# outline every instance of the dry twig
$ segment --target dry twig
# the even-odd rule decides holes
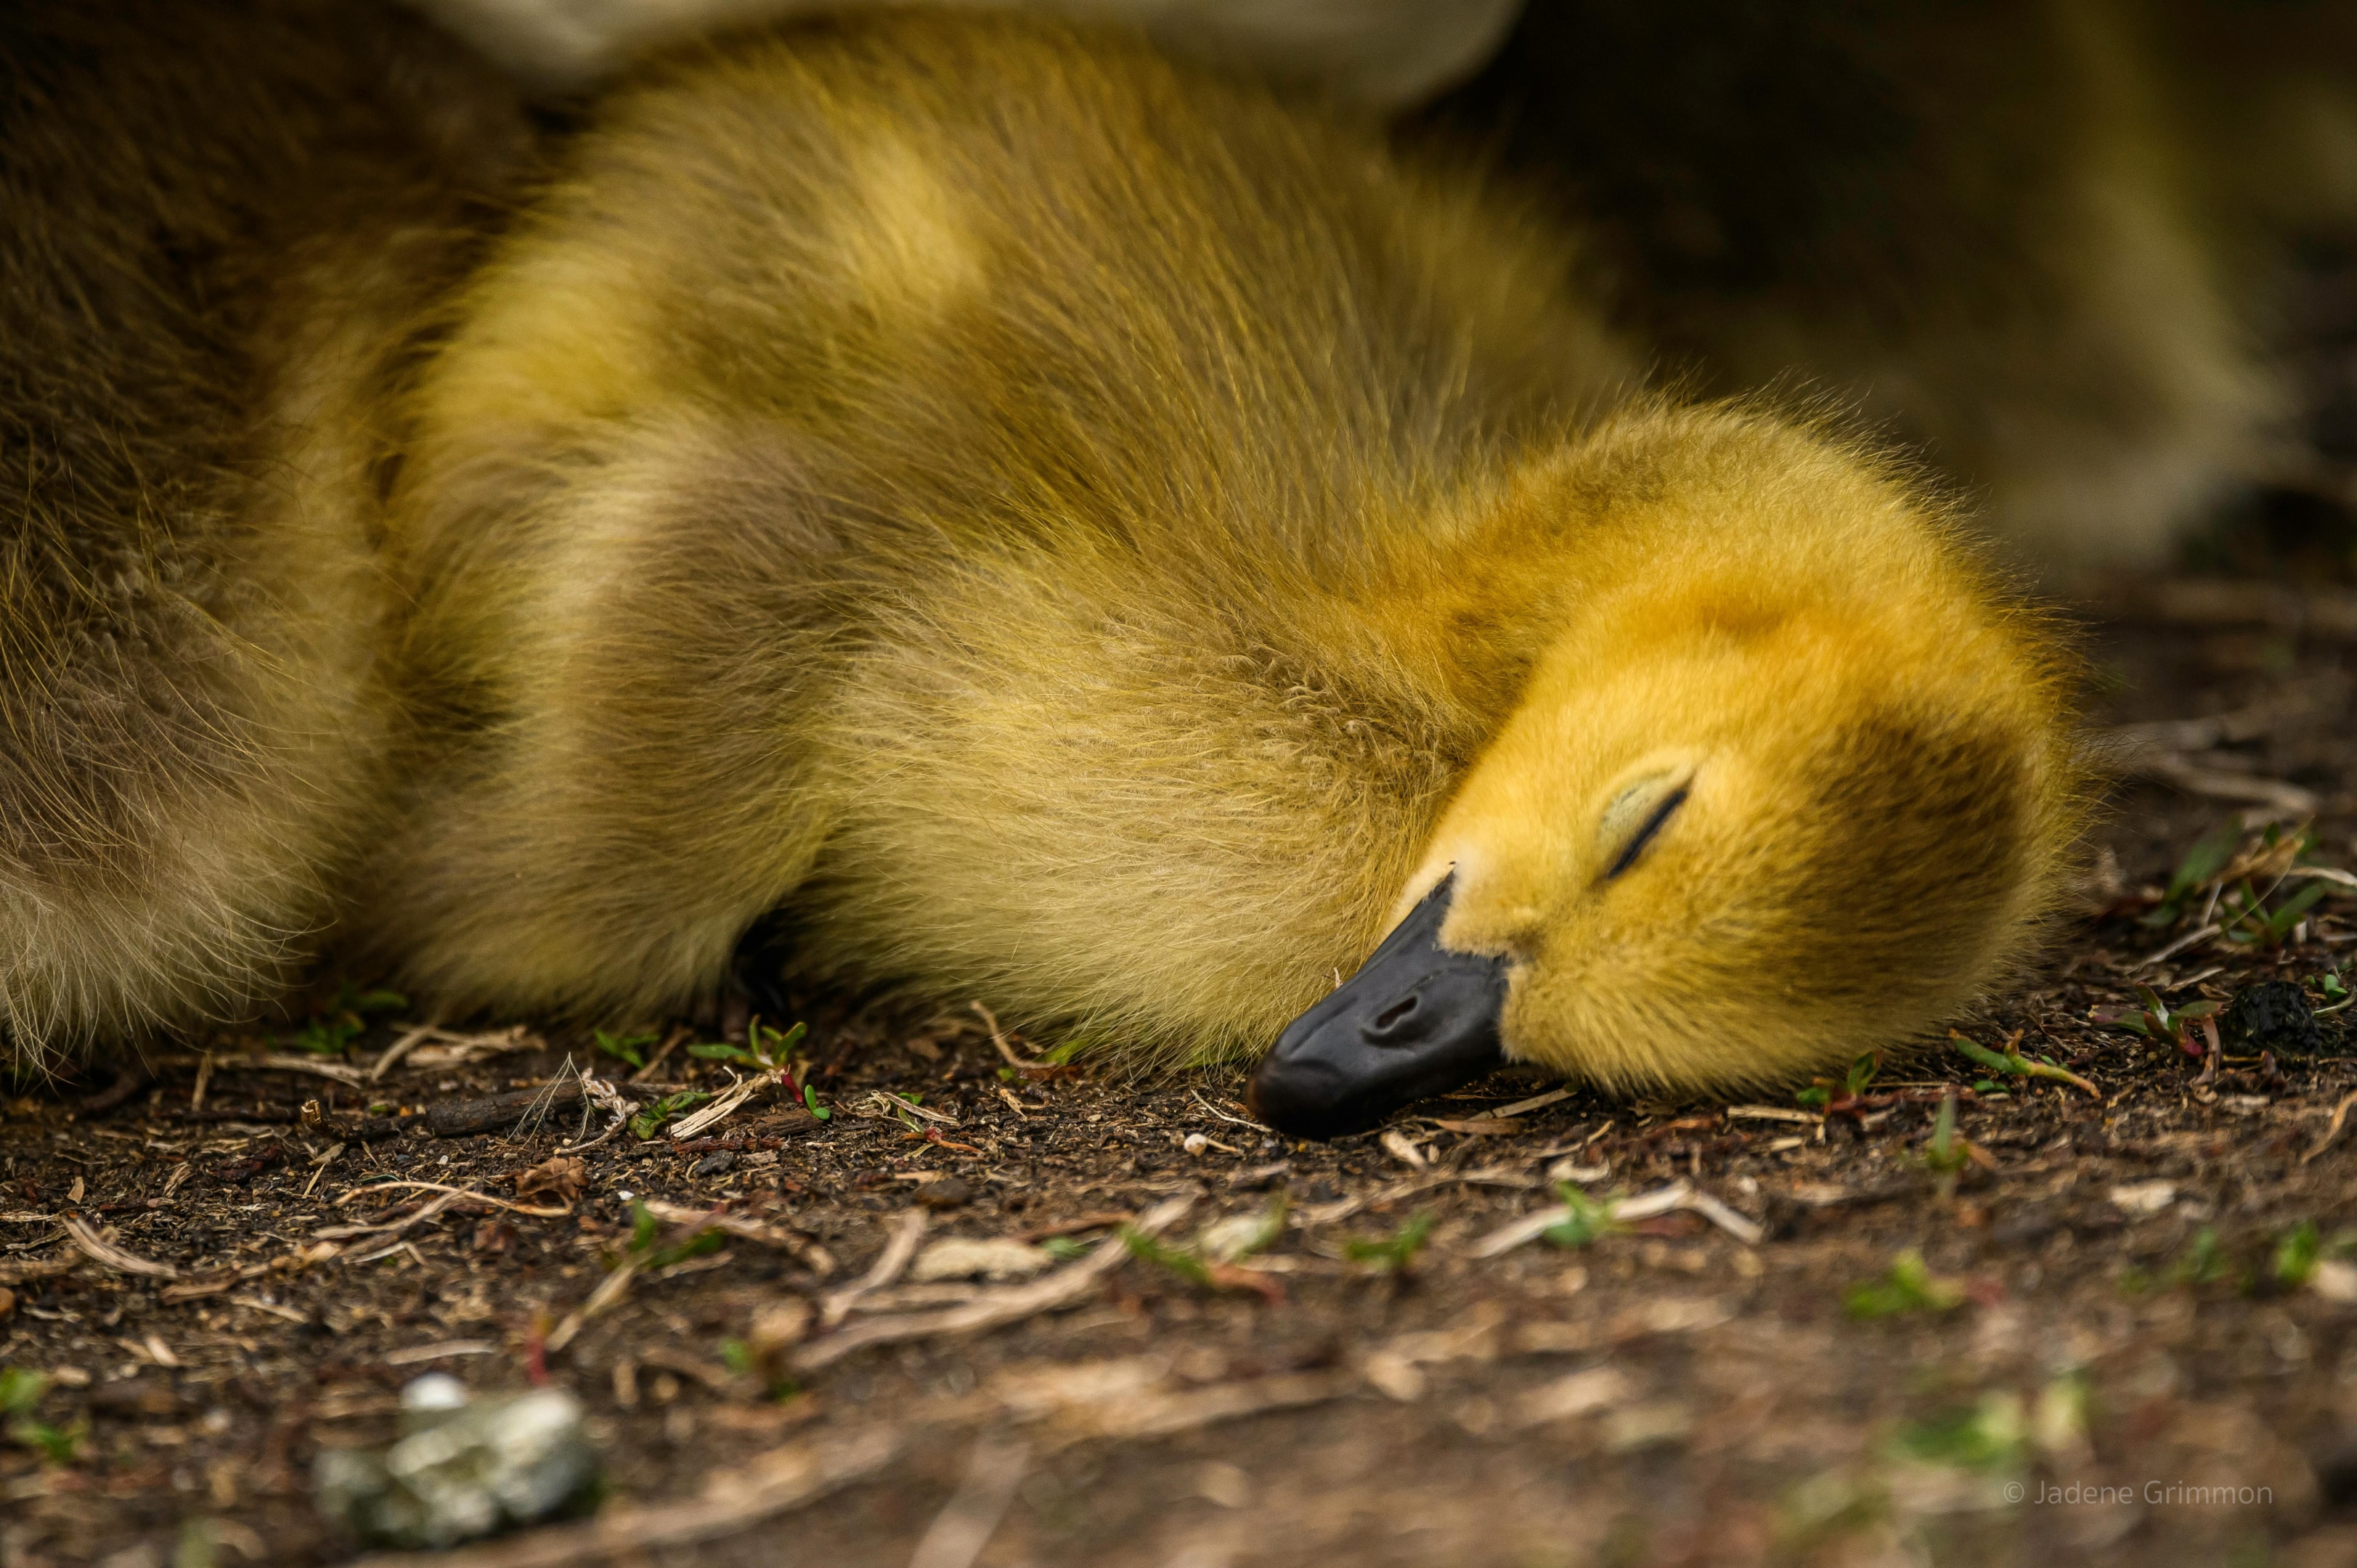
[[[816,1370],[866,1347],[978,1332],[1060,1307],[1089,1294],[1100,1278],[1123,1262],[1130,1253],[1118,1237],[1101,1241],[1089,1256],[1029,1283],[985,1292],[965,1305],[931,1312],[881,1316],[834,1332],[802,1348],[793,1358],[798,1370]],[[1192,1208],[1195,1199],[1189,1196],[1169,1198],[1141,1216],[1134,1228],[1138,1234],[1154,1236],[1169,1228]]]
[[[643,1199],[643,1206],[651,1216],[667,1223],[683,1224],[701,1221],[704,1226],[736,1237],[780,1249],[800,1260],[822,1277],[831,1274],[838,1265],[825,1248],[788,1230],[749,1217],[704,1209],[655,1198]]]
[[[996,1530],[1029,1463],[1029,1446],[1025,1442],[1002,1435],[986,1435],[976,1441],[961,1484],[920,1540],[909,1561],[909,1568],[970,1568]]]
[[[2336,1141],[2342,1130],[2352,1106],[2357,1106],[2357,1090],[2341,1099],[2335,1108],[2325,1133],[2310,1150],[2301,1156],[2301,1164],[2306,1165],[2326,1152]]]
[[[822,1326],[830,1328],[841,1323],[862,1295],[894,1283],[915,1257],[929,1219],[924,1208],[912,1208],[905,1212],[881,1254],[865,1275],[825,1297],[821,1313]]]
[[[105,1269],[123,1273],[176,1281],[180,1273],[177,1267],[133,1254],[105,1240],[99,1232],[78,1216],[67,1215],[60,1221],[71,1244],[87,1257]]]

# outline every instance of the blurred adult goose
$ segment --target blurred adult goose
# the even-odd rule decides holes
[[[153,413],[96,361],[141,350],[154,317],[47,338],[80,403],[5,396],[38,450],[146,442],[145,489],[76,491],[41,467],[0,503],[61,570],[14,577],[4,994],[18,1048],[116,1036],[264,994],[321,925],[437,1006],[641,1015],[712,992],[765,916],[804,975],[989,999],[1030,1026],[1073,1028],[1149,1059],[1268,1054],[1255,1101],[1284,1130],[1332,1134],[1512,1058],[1628,1090],[1761,1083],[1914,1035],[2004,982],[2057,895],[2083,799],[2061,661],[2041,626],[1982,574],[1943,506],[1873,451],[1760,406],[1684,406],[1633,391],[1638,358],[1564,282],[1564,245],[1456,171],[1400,162],[1373,134],[1114,38],[1048,24],[897,15],[732,40],[653,63],[608,96],[479,262],[472,196],[512,177],[489,166],[429,179],[448,102],[371,101],[402,161],[292,238],[287,171],[255,154],[225,183],[198,113],[146,179],[195,205],[270,301],[249,320],[174,295],[229,409],[217,456],[163,445]],[[77,270],[138,268],[185,292],[181,258],[59,202],[46,254],[16,234],[8,261],[65,300]],[[245,111],[303,99],[270,73],[310,44],[213,22],[250,62]],[[35,22],[10,44],[92,102],[120,68],[102,48],[68,64]],[[19,190],[120,150],[0,142]],[[89,601],[133,519],[165,570]],[[176,455],[216,499],[164,506]]]

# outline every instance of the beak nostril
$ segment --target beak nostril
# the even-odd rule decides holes
[[[1453,875],[1444,880],[1390,933],[1351,980],[1288,1025],[1254,1075],[1252,1103],[1264,1122],[1289,1136],[1326,1139],[1368,1129],[1404,1104],[1460,1086],[1502,1062],[1499,1026],[1510,983],[1505,960],[1442,950],[1437,937],[1448,908]]]

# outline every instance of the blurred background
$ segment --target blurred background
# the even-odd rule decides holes
[[[1169,48],[1284,80],[1392,121],[1402,142],[1479,159],[1564,231],[1566,263],[1646,348],[1661,381],[1714,396],[1765,392],[1854,418],[1921,451],[2050,587],[2083,588],[2114,568],[2185,565],[2349,578],[2357,495],[2357,7],[2321,0],[1706,0],[1672,6],[1635,0],[1024,0],[1030,7],[1143,27]],[[551,102],[589,90],[643,51],[743,25],[845,8],[812,0],[416,0]]]

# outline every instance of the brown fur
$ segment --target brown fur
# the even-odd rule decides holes
[[[375,562],[373,488],[382,396],[396,372],[406,319],[457,267],[522,138],[504,92],[418,26],[390,16],[328,22],[341,6],[257,5],[240,15],[162,4],[127,7],[10,6],[0,20],[0,1021],[17,1043],[69,1045],[245,1005],[275,985],[333,908],[331,890],[354,843],[373,832],[371,771],[388,720],[374,689],[377,631],[393,607]]]
[[[1088,1029],[1147,1057],[1248,1051],[1319,993],[1454,856],[1456,940],[1518,956],[1509,1049],[1610,1082],[1739,1082],[1910,1035],[2003,977],[2052,898],[2080,806],[2056,655],[1971,564],[1943,510],[1861,448],[1762,411],[1631,398],[1637,356],[1566,283],[1566,242],[1451,170],[1419,168],[1350,122],[1060,26],[908,16],[736,39],[658,62],[608,98],[482,265],[446,288],[460,244],[421,245],[382,295],[315,295],[271,388],[308,386],[363,433],[331,447],[273,425],[258,439],[317,524],[383,544],[353,571],[307,575],[343,613],[279,618],[340,641],[294,683],[341,704],[298,733],[334,734],[341,773],[258,741],[235,753],[241,780],[299,772],[314,827],[256,812],[292,883],[340,889],[349,934],[434,1004],[641,1015],[711,991],[748,924],[782,907],[809,972],[991,998],[1028,1023]],[[1592,874],[1622,775],[1673,754],[1695,799],[1608,898]],[[158,902],[248,886],[167,863],[149,875]],[[93,961],[92,927],[41,914],[19,928]],[[263,966],[230,953],[208,982],[223,993],[267,983]],[[441,325],[414,371],[393,346],[415,313]],[[205,991],[158,978],[147,1012],[198,1005]],[[1770,1024],[1737,1003],[1766,979],[1781,987]]]

